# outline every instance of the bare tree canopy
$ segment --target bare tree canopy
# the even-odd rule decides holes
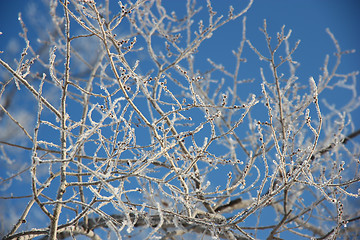
[[[180,1],[183,9],[171,9],[169,1],[153,0],[122,1],[96,0],[48,0],[47,12],[39,13],[40,29],[30,27],[20,13],[18,19],[21,26],[22,52],[15,56],[3,48],[0,57],[0,161],[2,169],[0,183],[0,232],[3,239],[104,239],[352,239],[359,237],[360,209],[350,202],[359,197],[360,134],[354,113],[360,105],[360,99],[357,92],[358,68],[345,74],[341,69],[342,60],[355,50],[344,50],[330,29],[325,30],[336,51],[325,58],[321,71],[306,79],[298,77],[299,64],[295,56],[301,41],[292,38],[292,31],[284,26],[275,34],[268,30],[272,22],[264,20],[260,29],[263,39],[261,46],[247,35],[247,14],[253,6],[253,0],[243,1],[233,8],[225,1],[221,4],[224,9],[217,9],[214,1]],[[230,64],[221,58],[203,59],[206,64],[196,63],[203,51],[213,51],[199,47],[206,41],[215,39],[221,46],[223,39],[213,37],[224,25],[237,22],[241,37]],[[327,102],[329,95],[337,96],[346,93],[336,106]],[[241,71],[251,64],[256,71]]]

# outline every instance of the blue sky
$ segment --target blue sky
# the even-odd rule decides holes
[[[302,41],[292,57],[301,64],[297,72],[300,81],[307,81],[311,75],[316,79],[321,73],[320,68],[323,64],[326,54],[330,54],[330,67],[334,60],[333,54],[335,48],[325,29],[329,28],[335,36],[343,50],[356,49],[357,53],[344,56],[339,70],[340,74],[360,70],[360,13],[360,2],[356,0],[348,0],[344,1],[336,0],[255,0],[253,5],[247,13],[247,38],[258,48],[267,51],[264,36],[258,29],[263,26],[263,20],[266,18],[269,32],[275,39],[275,35],[284,24],[285,31],[292,30],[292,36],[289,43],[293,46],[298,39]],[[0,0],[0,31],[4,34],[0,35],[0,50],[5,50],[8,54],[2,54],[1,58],[12,61],[11,57],[16,56],[11,49],[17,48],[19,52],[24,46],[24,41],[17,36],[21,29],[17,20],[18,12],[22,12],[24,22],[31,26],[30,22],[39,21],[41,15],[34,19],[33,15],[29,14],[40,1],[26,0],[20,0],[8,1]],[[206,69],[210,67],[206,59],[209,58],[228,67],[235,67],[232,63],[235,59],[231,51],[238,48],[241,37],[241,18],[222,27],[214,34],[213,38],[206,40],[199,48],[200,55],[196,57],[196,64],[201,69]],[[235,9],[240,9],[246,5],[248,1],[230,0],[224,1],[213,1],[213,8],[221,14],[227,15],[228,5],[233,5]],[[255,64],[249,60],[240,70],[240,76],[260,79],[259,69],[259,60]],[[169,9],[181,12],[185,10],[185,1],[168,0],[163,2]],[[340,106],[342,99],[346,99],[346,92],[340,91],[341,97],[332,95],[328,99],[330,103]],[[258,57],[246,46],[243,57],[256,59]],[[358,129],[360,126],[360,110],[352,114]],[[32,44],[38,44],[30,28],[29,34],[32,39]],[[260,66],[268,69],[267,63],[261,62]],[[203,8],[202,13],[207,15],[207,10]],[[360,93],[360,84],[357,84],[357,89]],[[47,9],[40,8],[39,11],[47,11]],[[115,5],[118,1],[112,1]],[[46,34],[45,30],[41,33]]]
[[[332,59],[335,48],[325,29],[329,28],[335,36],[343,50],[356,49],[356,53],[344,56],[339,72],[344,73],[360,70],[360,0],[254,0],[254,4],[247,14],[247,36],[255,47],[266,50],[264,36],[258,29],[263,26],[263,19],[267,20],[269,33],[275,38],[275,34],[285,24],[285,32],[292,28],[292,36],[289,43],[293,45],[299,38],[301,41],[300,46],[292,57],[301,64],[298,73],[299,79],[306,82],[311,75],[317,79],[326,54],[331,54]],[[217,62],[221,61],[231,69],[234,58],[230,50],[238,48],[241,37],[241,18],[222,27],[214,34],[213,38],[206,41],[199,49],[201,55],[195,60],[199,68],[209,68],[206,58],[211,58]],[[23,18],[25,22],[33,20],[27,18],[27,11],[31,11],[28,7],[34,2],[39,2],[34,0],[16,0],[10,1],[0,0],[0,31],[4,34],[0,35],[0,50],[4,51],[11,46],[19,46],[21,50],[24,45],[23,40],[17,36],[21,29],[17,20],[19,11],[23,12]],[[224,7],[224,3],[233,5],[235,9],[240,9],[248,2],[237,0],[213,0],[213,9],[226,15],[227,7]],[[250,61],[241,68],[240,74],[246,77],[255,77],[260,82],[259,65],[254,65]],[[170,8],[184,10],[185,1],[171,0],[163,1]],[[341,92],[345,95],[329,95],[329,103],[339,104],[340,100],[346,98],[346,92]],[[358,110],[352,114],[356,129],[360,128],[360,111]],[[258,58],[248,48],[243,55],[250,60]],[[3,53],[0,58],[9,60],[7,54]],[[360,94],[360,82],[356,87]],[[265,62],[262,67],[267,68]],[[201,10],[206,13],[206,9]]]
[[[263,26],[263,19],[267,19],[269,32],[274,34],[279,31],[282,25],[286,26],[285,30],[292,29],[292,37],[289,43],[295,43],[299,38],[302,42],[294,55],[295,59],[301,63],[299,71],[303,76],[299,76],[307,79],[311,75],[315,77],[320,73],[319,69],[323,62],[326,54],[332,54],[335,49],[325,30],[328,26],[339,42],[343,49],[356,49],[357,53],[345,56],[340,70],[343,72],[348,72],[360,69],[360,29],[359,25],[360,21],[360,2],[356,0],[348,0],[344,1],[336,0],[304,0],[300,1],[296,0],[255,0],[253,5],[247,14],[247,36],[252,42],[256,46],[260,47],[265,46],[263,35],[258,29]],[[0,30],[3,34],[0,37],[0,49],[3,50],[10,46],[17,46],[24,47],[23,42],[18,36],[18,32],[22,30],[17,20],[18,16],[18,12],[22,12],[25,23],[33,21],[35,19],[27,19],[27,11],[33,11],[28,6],[33,6],[32,2],[38,2],[40,1],[18,0],[8,1],[0,0]],[[230,50],[238,48],[241,32],[241,19],[224,26],[209,40],[202,45],[203,48],[211,47],[211,51],[206,51],[205,57],[216,58],[220,56],[224,61],[234,59]],[[214,1],[213,6],[215,10],[227,10],[227,5],[232,4],[235,8],[243,7],[247,1],[229,0],[224,1]],[[175,10],[184,9],[185,1],[168,0],[162,2]],[[230,31],[232,38],[222,39],[223,45],[219,46],[219,39],[225,33],[228,37]],[[7,56],[0,56],[6,59]],[[249,57],[248,54],[244,57]]]

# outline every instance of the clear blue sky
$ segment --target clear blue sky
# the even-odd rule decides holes
[[[257,29],[263,25],[263,19],[267,19],[268,23],[268,29],[273,33],[279,31],[282,25],[286,25],[286,29],[293,29],[292,37],[293,43],[298,39],[302,40],[298,50],[294,55],[301,64],[301,72],[303,72],[305,77],[308,75],[317,75],[324,59],[325,54],[334,52],[334,48],[332,42],[324,30],[328,27],[334,33],[343,49],[356,49],[357,52],[345,58],[341,68],[344,72],[358,70],[360,69],[360,1],[356,0],[348,0],[344,1],[336,0],[255,0],[253,5],[247,14],[247,37],[258,46],[264,43],[262,34]],[[17,20],[18,16],[18,12],[22,12],[24,21],[34,21],[26,18],[29,7],[34,2],[42,2],[31,0],[11,0],[13,1],[0,0],[0,30],[3,34],[0,38],[0,49],[5,50],[8,45],[18,43],[23,48],[23,41],[17,37],[18,33],[21,29]],[[219,54],[225,59],[232,59],[231,49],[237,49],[241,32],[240,20],[225,26],[210,40],[205,44],[218,44],[218,39],[221,34],[231,32],[234,34],[232,39],[223,39],[225,45],[213,47],[208,53],[208,56],[212,58]],[[231,4],[236,8],[235,9],[245,5],[247,1],[239,0],[227,0],[225,1],[214,1],[213,6],[215,10],[228,9],[223,6]],[[175,10],[184,6],[186,1],[164,0],[163,2]],[[199,0],[199,2],[206,0]]]
[[[289,44],[294,44],[299,38],[301,41],[300,46],[293,56],[301,65],[298,71],[299,78],[306,81],[311,76],[317,79],[326,54],[332,54],[335,50],[334,45],[325,30],[328,26],[339,42],[343,50],[350,49],[357,49],[356,53],[345,56],[339,70],[340,74],[360,70],[360,0],[349,0],[343,1],[335,0],[256,0],[247,14],[247,36],[255,46],[261,49],[265,49],[265,43],[263,35],[258,29],[263,26],[263,20],[267,19],[269,32],[274,38],[276,33],[285,24],[287,30],[292,29],[292,37]],[[224,26],[215,33],[212,39],[205,41],[199,49],[201,53],[196,59],[199,68],[208,68],[207,57],[217,61],[222,60],[224,65],[228,65],[231,70],[231,61],[235,61],[231,51],[239,46],[239,42],[241,38],[241,18]],[[29,12],[33,11],[34,6],[40,5],[40,1],[28,0],[16,0],[10,1],[0,0],[0,31],[4,34],[0,35],[0,50],[5,50],[18,45],[19,51],[24,47],[24,41],[17,36],[21,29],[17,19],[21,11],[26,24],[39,19],[29,19]],[[213,1],[213,8],[221,14],[227,15],[228,5],[232,4],[235,9],[240,9],[246,5],[248,1],[238,0],[228,0],[224,1]],[[240,69],[240,74],[245,77],[260,78],[259,71],[259,65],[250,62]],[[165,0],[163,2],[170,10],[184,11],[186,1]],[[360,111],[353,114],[358,129],[360,126]],[[248,59],[257,57],[249,51],[242,55]],[[339,104],[342,98],[338,96],[332,100],[334,104]],[[9,55],[2,53],[1,58],[10,60]],[[360,84],[356,84],[359,93],[360,91]],[[43,8],[39,10],[45,12],[48,10]],[[207,9],[201,11],[206,14]],[[117,1],[113,1],[116,7]],[[33,39],[33,45],[37,40]],[[30,29],[29,35],[33,34]],[[206,0],[198,0],[201,2]]]
[[[326,54],[335,53],[335,47],[324,29],[329,28],[335,36],[343,50],[356,49],[356,53],[344,56],[339,72],[344,73],[355,71],[360,71],[360,0],[254,0],[254,4],[247,14],[247,36],[255,46],[264,49],[265,43],[263,35],[258,29],[263,26],[263,20],[267,18],[268,28],[274,39],[276,33],[285,24],[287,30],[292,29],[292,37],[289,43],[294,44],[299,38],[301,41],[300,46],[292,57],[301,64],[298,74],[300,80],[307,81],[310,75],[317,79]],[[210,58],[221,64],[218,59],[223,59],[223,64],[231,66],[231,61],[235,60],[230,50],[238,48],[242,30],[241,25],[241,19],[222,27],[219,31],[214,34],[213,38],[206,41],[199,49],[201,55],[196,60],[200,68],[207,63],[206,59]],[[0,35],[0,50],[5,51],[10,46],[19,46],[21,50],[24,46],[24,41],[17,36],[21,29],[17,20],[18,12],[22,12],[25,23],[32,20],[27,18],[28,7],[34,2],[41,2],[36,0],[0,0],[0,31],[4,34]],[[248,2],[241,0],[213,0],[213,8],[221,13],[221,9],[227,10],[224,5],[232,4],[235,9],[240,9]],[[240,73],[247,77],[255,77],[260,79],[259,66],[248,63],[242,68]],[[184,8],[186,0],[162,0],[165,4],[174,10]],[[330,103],[338,104],[346,95],[334,95],[328,99]],[[360,111],[358,110],[352,115],[356,127],[360,129]],[[244,57],[250,58],[257,58],[252,52],[246,51]],[[4,52],[0,58],[10,60]],[[357,89],[360,94],[360,83],[357,83]],[[201,2],[206,0],[197,0]],[[266,67],[265,63],[262,67]]]

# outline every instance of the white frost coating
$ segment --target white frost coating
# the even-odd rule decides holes
[[[313,77],[311,77],[309,79],[309,83],[311,88],[312,94],[313,92],[315,97],[316,96],[318,95],[317,87],[315,81]]]
[[[207,145],[208,141],[208,137],[205,137],[204,139],[202,148],[203,148]]]

